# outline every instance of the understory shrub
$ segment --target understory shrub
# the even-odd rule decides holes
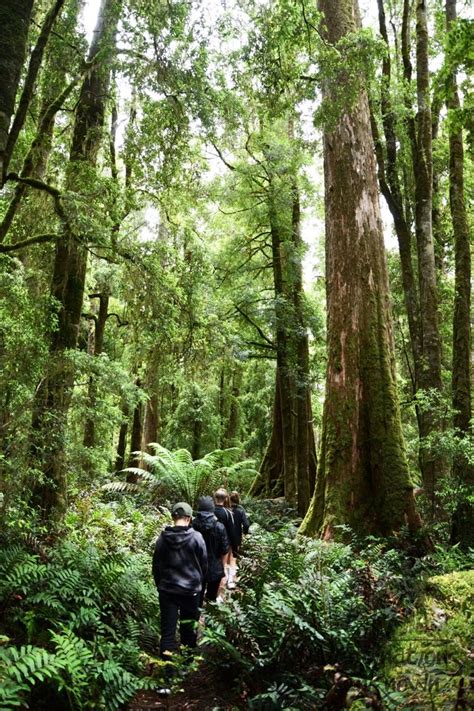
[[[51,548],[38,547],[36,552],[20,543],[3,546],[0,550],[0,607],[1,611],[0,638],[0,709],[30,708],[40,711],[44,708],[65,709],[118,709],[139,690],[157,683],[148,673],[159,643],[159,607],[156,592],[150,573],[150,556],[143,552],[102,550],[85,536],[81,541],[67,539]]]
[[[410,608],[415,594],[416,566],[404,553],[386,548],[386,544],[373,540],[359,553],[350,545],[323,542],[294,535],[294,527],[290,524],[278,531],[271,532],[254,525],[245,545],[245,555],[240,564],[240,590],[224,605],[213,607],[204,637],[219,651],[213,658],[247,686],[254,695],[250,708],[315,708],[314,704],[323,702],[337,675],[349,675],[356,686],[354,698],[374,695],[388,703],[392,695],[375,676],[381,648],[393,628]]]

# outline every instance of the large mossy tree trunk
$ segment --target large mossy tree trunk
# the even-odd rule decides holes
[[[24,60],[33,0],[2,0],[0,7],[0,187],[2,187],[5,179],[5,160],[11,119],[14,111],[15,100]]]
[[[33,501],[45,519],[62,516],[67,504],[67,482],[65,460],[66,434],[66,423],[74,382],[74,366],[69,354],[77,347],[84,292],[87,263],[87,249],[82,239],[73,232],[68,224],[64,224],[63,236],[57,240],[51,287],[51,295],[59,305],[57,327],[51,337],[49,369],[37,390],[33,415],[33,451],[35,467],[42,473],[35,485]],[[89,62],[93,61],[100,52],[103,59],[84,79],[77,104],[70,154],[66,178],[66,189],[73,192],[80,191],[84,180],[91,177],[96,165],[101,142],[110,76],[110,55],[113,51],[117,16],[117,3],[113,0],[103,0],[88,57]]]
[[[454,242],[455,270],[455,285],[453,329],[452,396],[452,402],[454,414],[453,424],[462,439],[471,432],[471,325],[470,321],[471,307],[471,263],[470,232],[464,193],[464,155],[462,130],[454,122],[449,124],[449,194]],[[453,471],[454,479],[458,486],[465,490],[453,514],[451,538],[453,543],[460,543],[463,548],[474,546],[474,506],[468,499],[468,494],[474,490],[474,469],[461,454],[454,459]],[[453,67],[450,75],[447,88],[448,93],[446,102],[448,110],[453,113],[460,110],[460,103],[457,86],[456,72]],[[446,0],[446,22],[448,33],[456,19],[456,0]]]
[[[398,529],[406,522],[414,529],[419,526],[405,452],[397,395],[388,284],[377,184],[376,166],[372,149],[369,105],[365,90],[360,87],[353,105],[343,110],[335,126],[324,132],[324,150],[327,302],[328,306],[328,361],[321,452],[316,487],[309,510],[301,527],[302,533],[330,538],[337,534],[336,525],[349,525],[356,533],[386,535]],[[320,0],[320,8],[324,15],[324,34],[333,46],[345,35],[358,27],[358,9],[355,0]],[[330,87],[325,88],[325,100],[332,100]]]

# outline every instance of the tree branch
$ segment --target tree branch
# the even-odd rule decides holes
[[[43,234],[22,241],[17,243],[8,245],[0,244],[0,253],[7,253],[19,250],[31,245],[43,243],[59,239],[62,235],[52,234]]]
[[[266,335],[260,327],[236,304],[235,307],[236,311],[249,323],[256,329],[258,333],[261,337],[272,349],[276,349],[275,345],[271,339],[266,336]]]
[[[224,164],[229,170],[234,171],[236,170],[235,166],[234,166],[227,161],[220,150],[212,140],[211,144],[217,153],[219,157]]]

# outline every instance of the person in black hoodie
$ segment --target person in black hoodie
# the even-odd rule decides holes
[[[207,600],[216,601],[221,579],[224,577],[224,560],[229,550],[229,543],[227,534],[224,525],[218,521],[215,515],[215,507],[214,502],[211,496],[203,496],[198,501],[198,511],[192,523],[193,528],[203,536],[206,545],[208,558],[208,570],[207,574],[201,595],[201,608],[203,604],[205,595]]]
[[[199,610],[200,596],[207,573],[207,551],[203,536],[191,527],[192,510],[188,503],[180,502],[174,505],[172,509],[173,526],[166,527],[157,540],[153,557],[152,571],[159,595],[161,636],[160,653],[165,658],[177,649],[176,630],[179,616],[181,644],[195,648],[197,641],[196,623],[199,619]]]

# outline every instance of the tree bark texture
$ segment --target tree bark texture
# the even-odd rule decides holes
[[[51,288],[51,292],[59,306],[57,327],[52,336],[50,348],[51,368],[37,392],[33,418],[33,429],[35,434],[34,451],[39,458],[44,476],[36,488],[35,501],[45,517],[60,516],[66,505],[67,487],[64,456],[66,419],[74,382],[74,371],[71,362],[67,360],[67,351],[76,349],[81,318],[87,263],[87,252],[84,243],[65,224],[63,236],[57,240]],[[116,3],[112,0],[103,0],[88,57],[90,62],[101,52],[104,60],[90,72],[83,81],[77,106],[66,181],[67,191],[79,190],[86,171],[94,170],[101,141],[110,75],[110,64],[106,55],[113,51],[117,14]],[[51,422],[55,422],[55,438],[49,438]]]
[[[450,125],[449,138],[449,195],[454,243],[455,265],[455,294],[454,299],[452,383],[453,424],[462,438],[470,433],[472,409],[471,396],[471,262],[470,233],[464,193],[464,155],[462,130]],[[453,514],[451,538],[453,543],[460,543],[463,548],[474,546],[474,506],[463,495]],[[453,469],[454,481],[468,493],[474,491],[474,468],[460,455],[454,459]],[[447,90],[447,109],[455,113],[460,107],[455,68],[450,75]],[[456,19],[456,0],[446,0],[446,24],[448,33]]]
[[[328,306],[328,362],[321,451],[316,487],[310,507],[301,527],[301,532],[310,535],[320,534],[326,539],[333,537],[338,525],[349,525],[356,533],[386,535],[397,530],[406,522],[414,528],[420,524],[414,508],[413,486],[410,480],[403,439],[395,379],[395,367],[387,274],[378,195],[376,167],[371,144],[370,112],[366,92],[361,87],[353,108],[343,110],[335,128],[325,131],[324,140],[327,302]],[[324,14],[325,32],[328,41],[333,45],[358,26],[358,8],[354,0],[321,0],[320,8]]]
[[[0,143],[0,187],[2,187],[5,179],[5,156],[11,119],[14,111],[15,99],[23,65],[33,0],[2,0],[0,7]]]

